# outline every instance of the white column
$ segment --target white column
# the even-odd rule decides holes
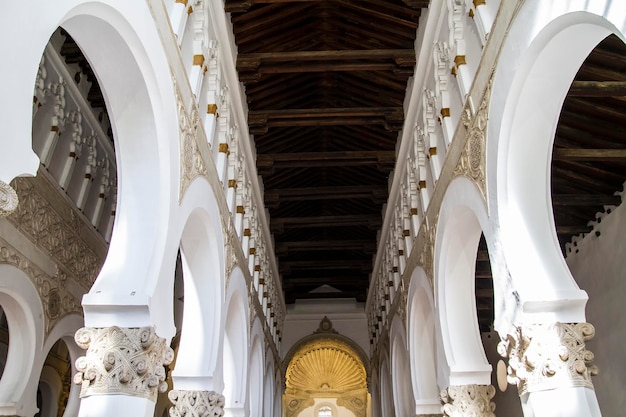
[[[170,364],[174,356],[173,350],[166,344],[164,339],[157,336],[154,327],[124,328],[114,326],[105,328],[83,328],[76,331],[75,340],[80,347],[87,350],[86,356],[79,358],[76,362],[77,373],[74,378],[74,382],[81,385],[81,401],[79,417],[153,417],[157,394],[167,389],[164,365]]]
[[[537,324],[519,326],[498,345],[498,352],[503,356],[508,358],[507,379],[509,383],[517,385],[525,415],[535,417],[599,417],[601,414],[591,379],[597,372],[596,366],[591,364],[594,354],[585,348],[585,342],[593,338],[596,329],[589,323],[557,323]]]

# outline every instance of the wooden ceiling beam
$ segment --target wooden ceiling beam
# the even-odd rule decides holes
[[[295,269],[299,270],[306,269],[310,269],[318,271],[321,270],[359,270],[365,272],[371,271],[372,267],[372,261],[370,258],[365,259],[327,260],[322,261],[318,260],[292,261],[281,261],[279,264],[280,274],[289,274]]]
[[[626,81],[574,81],[571,86],[568,95],[578,97],[619,97],[626,96]]]
[[[289,303],[295,302],[296,299],[322,299],[351,298],[355,298],[359,301],[365,301],[366,297],[366,292],[367,291],[363,290],[356,289],[351,291],[329,292],[322,292],[324,293],[317,292],[295,291],[291,291],[286,294],[286,302]]]
[[[368,283],[369,277],[366,275],[351,275],[347,276],[336,276],[314,277],[293,277],[286,276],[283,280],[283,289],[292,289],[304,285],[345,285],[351,285],[355,284],[360,285]]]
[[[553,206],[593,206],[616,205],[621,204],[621,197],[618,195],[596,194],[552,194],[552,202]]]
[[[262,170],[288,168],[300,168],[342,166],[389,166],[393,167],[395,163],[395,151],[340,151],[338,152],[314,152],[259,154],[257,156],[257,169]]]
[[[368,254],[373,254],[376,250],[376,242],[373,240],[320,240],[314,241],[308,240],[306,241],[297,241],[277,242],[275,251],[278,256],[282,255],[286,255],[292,252],[321,251],[342,251],[355,250],[362,251]]]
[[[272,231],[276,233],[280,233],[286,228],[318,228],[341,227],[367,227],[373,229],[379,228],[382,224],[382,220],[379,215],[337,215],[335,216],[299,217],[282,217],[272,218],[270,223]]]
[[[248,122],[251,134],[266,134],[271,127],[312,126],[365,125],[383,125],[388,131],[397,131],[401,129],[404,121],[404,115],[402,107],[357,107],[353,108],[323,108],[268,110],[257,110],[248,112]]]
[[[347,199],[370,198],[376,201],[385,201],[388,195],[387,186],[367,185],[361,186],[341,186],[319,187],[294,188],[272,189],[266,189],[264,195],[266,203],[270,205],[274,203],[285,201],[302,201],[317,200],[340,199]]]
[[[577,235],[583,233],[588,233],[593,230],[593,226],[581,225],[557,225],[556,229],[558,235]]]
[[[591,161],[610,161],[626,159],[626,149],[598,149],[566,148],[555,148],[553,151],[553,160],[565,160],[570,161],[574,160]]]

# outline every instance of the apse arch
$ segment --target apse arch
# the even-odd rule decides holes
[[[466,177],[458,177],[451,182],[443,199],[438,220],[435,250],[434,286],[439,325],[441,332],[443,348],[449,370],[442,383],[447,386],[473,384],[489,385],[491,381],[491,367],[487,361],[481,339],[476,311],[475,286],[475,267],[478,245],[481,234],[487,227],[487,212],[482,196],[475,183]]]
[[[502,249],[515,289],[520,299],[521,310],[530,322],[584,322],[587,294],[579,288],[568,269],[560,249],[554,222],[550,185],[550,169],[554,136],[563,101],[580,66],[596,45],[607,36],[614,33],[624,40],[623,32],[626,20],[626,11],[609,7],[604,10],[605,17],[585,10],[593,10],[593,5],[554,7],[554,2],[538,0],[526,4],[520,9],[502,46],[493,81],[487,156],[488,180],[494,185],[492,199],[500,229]],[[619,29],[611,22],[618,22]]]
[[[392,371],[391,373],[393,390],[394,408],[398,415],[411,415],[415,413],[415,405],[414,396],[411,383],[411,374],[406,372],[407,367],[411,368],[407,348],[407,340],[404,325],[397,315],[393,320],[390,327],[391,366]]]
[[[180,239],[180,248],[184,293],[184,300],[180,341],[175,368],[172,374],[176,389],[195,390],[217,390],[222,384],[214,379],[219,372],[220,364],[218,360],[221,342],[224,288],[223,283],[221,237],[221,229],[215,229],[219,224],[219,217],[208,211],[208,207],[197,206],[191,202],[184,201],[181,210],[184,214],[189,210]],[[170,306],[168,321],[173,319],[173,306],[172,301],[174,273],[167,282],[163,282],[164,292],[169,295],[169,302],[165,304]],[[198,180],[191,184],[189,190],[204,187],[208,188],[208,183]]]
[[[434,308],[434,303],[431,285],[423,268],[417,266],[411,275],[411,279],[408,290],[407,304],[407,327],[408,349],[410,360],[411,379],[417,414],[440,413],[439,387],[437,383],[437,376],[438,368],[448,366],[438,362],[437,348],[438,344],[435,323],[436,314]]]

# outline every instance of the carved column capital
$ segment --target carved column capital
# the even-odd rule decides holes
[[[495,405],[491,400],[495,394],[495,388],[491,385],[473,385],[450,386],[441,392],[440,396],[443,406],[443,415],[449,417],[461,417],[465,416],[486,417],[495,417]]]
[[[593,338],[595,331],[593,325],[586,323],[554,323],[531,325],[516,327],[513,333],[508,335],[498,344],[498,352],[504,357],[508,357],[507,378],[509,383],[517,385],[520,395],[530,392],[541,391],[565,387],[584,387],[593,389],[591,376],[596,375],[598,371],[596,366],[591,364],[594,358],[593,353],[585,348],[585,342]]]
[[[15,190],[8,184],[0,180],[0,218],[6,217],[12,213],[16,210],[19,202],[18,196]]]
[[[167,395],[174,406],[170,408],[169,413],[170,417],[220,417],[224,415],[224,410],[225,400],[224,396],[214,391],[199,391],[177,390],[172,390]]]
[[[104,328],[80,328],[75,335],[76,343],[82,348],[87,350],[86,356],[81,357],[76,361],[77,373],[74,379],[75,384],[82,384],[80,398],[94,395],[119,394],[146,398],[156,402],[158,392],[164,392],[168,389],[165,382],[166,374],[164,367],[172,362],[174,355],[173,350],[165,344],[165,339],[158,337],[154,327],[124,328],[115,326]]]

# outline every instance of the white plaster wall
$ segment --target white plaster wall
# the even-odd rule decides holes
[[[365,353],[370,351],[368,335],[367,319],[362,304],[354,302],[354,299],[337,299],[335,300],[298,300],[293,307],[289,306],[284,322],[281,355],[284,357],[292,346],[303,337],[310,335],[319,328],[320,321],[326,316],[331,320],[333,327],[340,334],[349,338],[358,344]]]
[[[626,290],[626,281],[623,276],[626,265],[626,241],[623,235],[626,228],[626,207],[623,203],[601,221],[594,229],[601,233],[599,237],[591,233],[577,243],[578,253],[573,252],[567,257],[566,261],[579,286],[589,294],[586,312],[587,321],[596,327],[596,336],[586,345],[595,355],[595,363],[599,369],[599,375],[593,378],[596,393],[603,415],[608,416],[624,415],[626,408],[626,398],[623,394],[623,388],[626,384],[626,351],[624,347],[626,336],[626,312],[625,308]]]

